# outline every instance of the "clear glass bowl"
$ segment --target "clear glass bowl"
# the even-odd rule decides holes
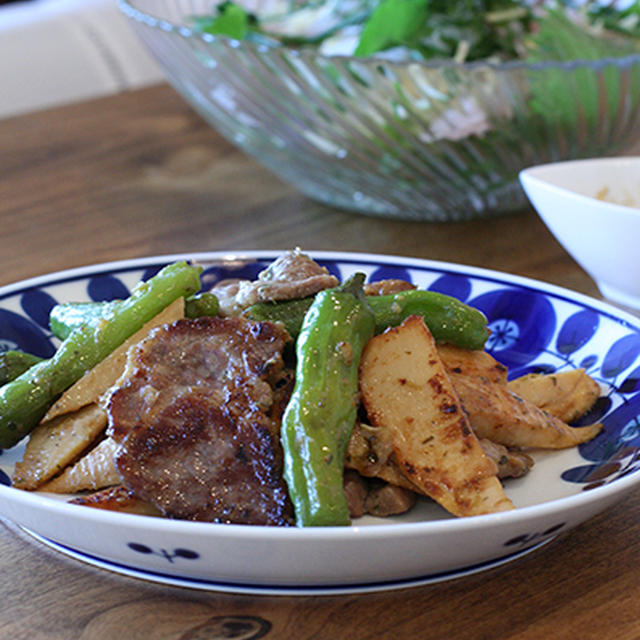
[[[130,18],[136,32],[166,72],[168,81],[216,131],[301,192],[331,206],[378,216],[420,220],[461,220],[504,213],[526,207],[526,198],[517,178],[520,170],[533,165],[569,159],[622,154],[640,138],[640,55],[591,61],[527,64],[389,62],[384,60],[326,56],[310,49],[275,48],[201,33],[190,28],[192,17],[211,13],[212,0],[118,0],[121,11]]]

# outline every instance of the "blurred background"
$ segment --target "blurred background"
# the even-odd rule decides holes
[[[106,95],[159,82],[164,76],[135,35],[113,0],[0,0],[0,118]]]

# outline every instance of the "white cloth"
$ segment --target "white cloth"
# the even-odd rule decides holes
[[[159,82],[164,78],[163,73],[136,36],[127,20],[119,11],[114,0],[34,0],[0,6],[0,118],[58,105],[89,99]]]

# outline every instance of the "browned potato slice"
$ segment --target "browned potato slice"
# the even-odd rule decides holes
[[[529,374],[513,380],[507,384],[511,391],[552,415],[567,423],[573,422],[589,410],[600,396],[600,388],[597,382],[587,375],[584,369],[574,369],[552,374]]]
[[[115,383],[122,373],[126,362],[127,352],[130,346],[138,343],[155,327],[170,323],[184,317],[184,300],[179,298],[147,323],[108,356],[89,371],[65,392],[54,404],[41,421],[46,422],[58,416],[75,411],[89,404],[97,401],[101,395]]]
[[[514,504],[506,497],[496,474],[496,467],[486,456],[472,431],[436,349],[435,343],[423,320],[412,315],[400,326],[386,331],[370,340],[363,353],[360,371],[360,386],[364,405],[372,425],[390,430],[395,460],[402,473],[424,494],[429,496],[455,516],[468,516],[512,509]]]
[[[134,496],[126,487],[120,485],[115,487],[107,488],[91,494],[72,499],[70,503],[113,511],[143,515],[158,516],[163,515],[156,507]]]
[[[571,447],[590,440],[598,434],[603,426],[599,424],[577,428],[571,427],[555,417],[546,413],[531,403],[514,394],[508,387],[477,377],[452,374],[452,381],[467,414],[472,427],[477,436],[509,447],[558,449]]]
[[[471,376],[482,376],[493,382],[500,384],[507,384],[507,376],[508,372],[507,367],[500,363],[488,353],[482,350],[470,350],[448,344],[438,344],[438,353],[448,373],[453,373]]]
[[[374,427],[361,423],[357,423],[354,428],[348,445],[345,463],[345,468],[355,470],[362,476],[381,479],[393,485],[416,491],[416,487],[405,477],[394,462],[393,447],[390,441],[390,433],[388,429]],[[521,477],[527,474],[534,465],[534,459],[524,452],[517,450],[510,450],[503,446],[492,442],[486,439],[479,439],[483,451],[496,465],[498,478]]]
[[[67,467],[62,473],[40,487],[41,491],[57,493],[76,493],[82,491],[93,491],[118,484],[122,481],[115,467],[113,460],[117,444],[110,438],[105,438],[72,466]]]
[[[75,459],[96,439],[106,426],[107,418],[105,411],[96,404],[91,404],[75,412],[61,416],[47,423],[38,425],[32,432],[26,446],[22,460],[15,465],[12,484],[19,489],[33,490],[54,476]]]

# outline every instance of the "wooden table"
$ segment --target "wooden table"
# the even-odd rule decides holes
[[[0,249],[2,257],[0,285],[52,271],[103,261],[176,252],[227,249],[282,249],[294,247],[396,254],[458,262],[529,276],[597,296],[595,285],[551,236],[532,210],[494,219],[450,224],[396,222],[332,210],[306,199],[220,138],[169,88],[160,86],[118,96],[0,121]],[[271,630],[263,637],[295,639],[468,638],[535,639],[558,638],[639,639],[640,630],[640,494],[634,494],[606,512],[515,563],[461,579],[420,588],[367,595],[320,597],[257,597],[222,594],[169,587],[123,577],[73,561],[33,541],[8,521],[0,529],[0,637],[10,639],[180,639],[241,637],[205,632],[204,623],[219,616],[254,616],[267,621]]]

